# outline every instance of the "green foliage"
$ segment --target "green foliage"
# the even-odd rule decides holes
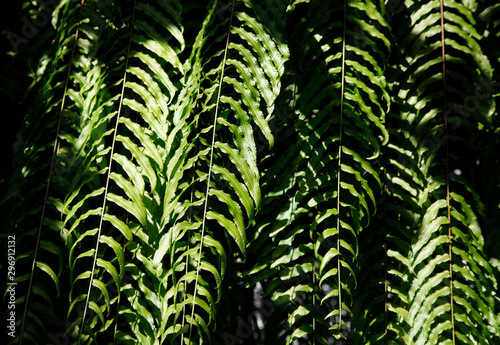
[[[25,96],[10,90],[9,96],[22,104],[22,122],[0,180],[4,228],[16,238],[15,337],[6,336],[6,343],[103,344],[494,344],[500,343],[500,300],[497,294],[500,275],[500,203],[499,118],[496,99],[499,94],[500,51],[497,44],[500,7],[481,1],[402,1],[242,0],[77,1],[63,0],[51,8],[42,2],[22,2],[23,23],[37,20],[43,11],[50,20],[38,29],[37,44],[11,54],[25,65],[8,73],[31,78]],[[5,288],[4,303],[11,297]]]

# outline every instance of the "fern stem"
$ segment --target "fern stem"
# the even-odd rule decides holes
[[[445,42],[444,17],[444,7],[443,0],[440,0],[441,28],[442,53],[443,83],[444,118],[446,145],[446,194],[447,206],[448,228],[449,252],[449,263],[450,285],[450,299],[451,313],[452,335],[452,343],[455,344],[454,308],[453,291],[452,249],[451,226],[451,216],[450,193],[449,168],[449,146],[448,127],[447,104],[447,95],[446,72]]]
[[[387,155],[386,151],[387,147],[387,144],[383,146],[384,168],[383,170],[384,178],[383,194],[384,198],[384,316],[385,328],[384,326],[385,341],[386,345],[390,344],[389,343],[388,338],[388,291],[387,270],[388,272],[387,263],[387,238],[388,234],[387,229],[387,183],[388,180],[387,173]]]
[[[190,203],[192,206],[194,198],[194,187],[196,167],[197,161],[195,161],[193,165],[191,179],[191,184]],[[186,256],[185,265],[185,275],[188,275],[189,256]],[[193,208],[190,207],[188,215],[188,222],[191,223],[192,219]],[[183,283],[184,288],[182,292],[184,298],[186,297],[187,285],[186,280]],[[190,232],[187,232],[187,250],[191,249],[190,248]],[[183,317],[181,323],[181,330],[184,326],[185,322],[185,317]],[[186,313],[186,304],[183,305],[183,315],[187,314]],[[196,128],[196,133],[198,130],[198,118],[195,122]],[[197,100],[200,94],[200,87],[198,87],[197,94]],[[200,111],[199,102],[197,102],[197,113]],[[198,148],[198,143],[196,143],[196,147],[194,152],[197,152]],[[173,275],[173,279],[175,279],[175,275]]]
[[[337,264],[338,286],[339,320],[339,328],[338,332],[341,333],[342,321],[342,295],[341,274],[340,251],[340,185],[341,165],[342,143],[343,122],[344,100],[345,72],[345,55],[346,47],[345,49],[347,18],[347,0],[345,0],[344,3],[343,34],[342,45],[342,60],[341,91],[341,104],[339,130],[339,143],[337,181],[337,220]]]
[[[134,0],[134,5],[132,11],[131,26],[125,65],[125,69],[122,86],[117,117],[114,130],[107,175],[102,207],[97,236],[96,247],[94,253],[93,261],[88,290],[85,303],[85,306],[78,338],[78,345],[80,345],[87,312],[88,308],[93,279],[98,256],[98,252],[103,221],[105,210],[108,191],[114,151],[115,147],[116,139],[124,95],[129,59],[131,47],[133,28],[135,17],[136,0]],[[121,289],[118,286],[118,291]]]
[[[224,72],[225,68],[231,31],[235,5],[235,0],[233,0],[228,30],[227,37],[222,66],[215,111],[212,135],[212,139],[209,168],[207,178],[207,184],[203,215],[201,236],[198,259],[193,297],[189,331],[189,343],[191,344],[192,327],[193,323],[195,305],[198,284],[199,274],[201,267],[201,259],[205,229],[208,201],[213,160],[216,129],[217,120],[221,95],[222,84],[224,76]],[[181,345],[183,338],[183,334],[181,338]]]
[[[313,341],[313,345],[317,344],[316,343],[316,290],[316,256],[315,254],[316,250],[313,250],[312,273],[312,284],[313,288],[312,301],[312,319]],[[312,243],[315,243],[317,240],[316,231],[314,231],[312,235]],[[294,182],[292,183],[295,183],[295,175],[297,174],[293,174],[294,178]],[[317,291],[320,291],[320,287],[318,286]],[[295,196],[292,200],[293,203],[295,199]]]
[[[30,302],[31,295],[31,291],[39,247],[41,239],[41,235],[43,224],[51,182],[52,172],[54,168],[55,158],[59,150],[60,141],[59,140],[59,135],[62,123],[62,117],[65,105],[72,64],[76,48],[76,44],[78,37],[82,12],[83,6],[85,0],[82,0],[80,4],[80,8],[71,55],[69,62],[68,69],[66,77],[65,84],[58,121],[51,161],[49,173],[42,209],[35,248],[32,264],[25,305],[22,322],[19,344],[22,344],[24,336],[24,332],[26,324],[26,320]]]

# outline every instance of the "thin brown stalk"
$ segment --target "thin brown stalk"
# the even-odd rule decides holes
[[[452,335],[452,343],[455,344],[454,308],[453,288],[452,251],[451,222],[450,188],[449,171],[449,145],[448,128],[447,105],[447,95],[446,72],[445,40],[444,17],[444,7],[443,0],[440,0],[441,22],[442,59],[443,86],[444,116],[446,147],[446,192],[447,206],[448,228],[449,252],[449,262],[450,284],[450,297],[451,313]]]
[[[131,26],[125,66],[125,70],[117,115],[110,155],[110,159],[108,169],[105,189],[104,193],[103,202],[98,230],[96,247],[94,253],[93,263],[91,272],[89,285],[85,303],[85,306],[78,338],[78,345],[81,343],[81,338],[85,323],[86,315],[88,309],[91,290],[98,256],[98,252],[103,221],[105,211],[110,179],[114,151],[119,122],[123,103],[127,73],[131,47],[133,28],[135,17],[136,0],[134,0],[134,6],[132,12]]]
[[[196,302],[199,274],[201,267],[201,258],[203,246],[203,242],[205,231],[205,227],[209,193],[214,153],[214,147],[216,131],[217,120],[221,95],[221,92],[229,44],[235,5],[235,0],[233,0],[231,13],[228,30],[222,66],[215,111],[212,135],[212,141],[209,168],[207,179],[207,186],[205,195],[205,199],[203,215],[202,228],[199,251],[195,282],[189,330],[189,344],[191,344],[192,327],[194,318],[194,313]],[[181,338],[181,343],[183,343],[184,332]]]
[[[55,161],[60,145],[59,138],[59,134],[61,130],[63,112],[64,110],[72,64],[76,48],[76,43],[77,43],[84,0],[81,0],[79,15],[71,55],[69,62],[64,91],[59,114],[58,122],[51,161],[51,162],[44,199],[37,236],[37,240],[34,253],[28,287],[27,296],[25,301],[25,305],[22,322],[21,331],[19,339],[19,344],[23,344],[24,332],[26,324],[26,320],[30,302],[31,292],[37,259],[39,246],[40,245],[42,229],[46,210],[47,203]]]
[[[342,143],[343,122],[344,100],[345,72],[345,59],[346,45],[347,7],[347,0],[345,0],[344,3],[343,34],[342,45],[342,61],[341,92],[341,107],[340,111],[339,136],[338,166],[337,179],[337,254],[337,268],[338,290],[339,316],[339,328],[338,332],[341,333],[342,321],[342,290],[341,277],[340,242],[340,185],[341,165]]]

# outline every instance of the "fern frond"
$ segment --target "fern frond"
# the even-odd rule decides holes
[[[470,243],[469,251],[477,253],[471,261],[485,262],[480,240],[471,240],[481,235],[473,210],[457,211],[456,201],[461,200],[461,208],[467,205],[462,195],[467,191],[474,191],[468,180],[458,184],[453,171],[462,171],[463,160],[457,160],[454,152],[464,151],[467,145],[460,136],[476,127],[461,110],[460,103],[470,95],[470,89],[464,89],[460,86],[470,84],[477,86],[481,78],[491,78],[491,67],[477,40],[478,36],[472,28],[475,23],[472,6],[454,3],[445,4],[443,33],[446,40],[441,41],[440,14],[434,9],[441,4],[437,1],[412,6],[408,25],[411,31],[401,43],[401,51],[405,53],[408,69],[396,79],[410,80],[411,84],[397,86],[401,100],[399,108],[403,114],[397,121],[401,128],[393,133],[402,142],[390,147],[390,165],[398,174],[390,173],[392,183],[390,213],[401,220],[392,226],[396,233],[411,239],[411,229],[417,229],[418,238],[412,242],[410,250],[399,241],[390,240],[389,256],[394,263],[390,272],[403,279],[393,281],[392,287],[399,297],[390,308],[397,321],[404,320],[409,325],[397,331],[396,339],[404,339],[405,343],[425,344],[449,341],[470,342],[470,327],[483,329],[483,343],[490,343],[493,339],[487,330],[495,328],[497,322],[491,317],[488,325],[473,311],[477,309],[464,296],[472,292],[462,280],[467,279],[475,280],[465,267],[470,264],[470,258],[460,259],[464,244]],[[491,100],[482,105],[475,114],[474,121],[486,124],[492,108]],[[439,54],[444,43],[446,50],[444,69],[440,64]],[[494,285],[493,275],[485,280],[486,291]],[[482,304],[484,310],[495,310],[495,302],[490,300],[491,305]],[[400,292],[410,283],[408,299]],[[403,139],[410,133],[414,137],[413,141]],[[446,78],[446,88],[442,89],[443,78]],[[471,34],[466,34],[466,28],[472,29]],[[461,227],[467,228],[466,235],[462,232]],[[448,204],[447,189],[451,191]],[[442,116],[448,120],[447,128]],[[448,156],[444,154],[448,150],[452,153]],[[468,218],[464,217],[462,212],[468,213]],[[464,236],[472,236],[466,242]],[[448,172],[442,168],[448,165]]]
[[[376,157],[382,141],[377,135],[385,136],[384,116],[389,100],[381,70],[375,60],[385,61],[389,52],[377,48],[373,40],[380,40],[380,32],[370,25],[363,26],[368,41],[375,49],[366,54],[356,47],[357,34],[346,26],[345,65],[342,64],[342,29],[331,24],[327,19],[345,15],[343,6],[333,8],[325,3],[297,4],[290,16],[297,23],[315,23],[313,32],[297,26],[289,38],[290,42],[306,42],[306,48],[295,46],[290,53],[296,63],[290,66],[302,72],[294,87],[297,91],[295,111],[300,114],[293,127],[286,131],[285,137],[297,138],[297,144],[290,147],[290,152],[299,151],[294,157],[280,152],[280,159],[268,170],[276,180],[263,201],[275,209],[274,215],[267,213],[263,219],[277,219],[273,222],[263,223],[258,238],[270,236],[275,243],[269,243],[260,250],[259,265],[248,272],[258,280],[269,279],[265,295],[270,294],[277,305],[286,306],[290,316],[287,322],[287,344],[301,339],[311,343],[318,342],[327,344],[332,333],[339,337],[347,336],[347,323],[341,320],[349,313],[354,291],[347,282],[355,282],[356,258],[358,254],[357,235],[366,225],[375,209],[375,191],[380,185],[379,174],[365,157]],[[374,4],[362,5],[348,5],[346,15],[347,21],[365,25],[368,18],[386,25]],[[363,96],[376,94],[371,89],[381,90],[386,96],[379,98]],[[363,70],[370,78],[360,80],[356,70]],[[338,216],[343,231],[340,236],[335,224]],[[338,299],[340,293],[346,293],[346,299],[339,306]],[[341,72],[345,68],[345,89],[343,94]],[[315,61],[323,61],[323,53],[332,55],[319,65]],[[345,98],[343,112],[341,106],[341,98]],[[262,271],[268,264],[272,270]],[[387,50],[389,43],[381,40]],[[335,202],[340,196],[340,208]],[[340,152],[344,158],[339,165]],[[340,177],[340,191],[336,186]],[[342,281],[338,281],[339,267]],[[282,144],[290,145],[286,138]],[[336,49],[336,54],[331,54],[331,49]],[[306,299],[300,298],[305,293]]]

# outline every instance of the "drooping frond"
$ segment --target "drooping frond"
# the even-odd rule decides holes
[[[388,138],[383,124],[389,101],[382,67],[388,57],[389,43],[382,33],[386,24],[375,3],[361,4],[348,3],[334,7],[325,2],[294,4],[289,23],[294,26],[287,40],[292,44],[290,70],[294,71],[289,79],[293,99],[291,112],[299,116],[291,127],[285,127],[282,141],[276,143],[284,148],[270,157],[265,185],[268,189],[264,202],[268,205],[254,236],[259,254],[256,266],[249,271],[254,281],[269,280],[266,289],[276,304],[288,308],[289,316],[285,324],[287,345],[299,339],[312,343],[328,344],[329,333],[340,339],[347,336],[356,281],[357,236],[366,226],[375,210],[377,189],[380,192],[380,177],[371,164],[379,154],[381,145]],[[346,18],[342,23],[332,18]],[[353,22],[360,31],[352,30]],[[378,26],[370,25],[369,21],[375,21]],[[262,242],[269,236],[273,241]]]
[[[492,100],[488,97],[471,112],[463,110],[477,100],[470,94],[470,90],[480,90],[482,81],[491,80],[491,67],[478,42],[479,36],[473,28],[475,21],[473,14],[474,6],[448,2],[443,8],[438,0],[423,4],[413,4],[408,10],[407,19],[401,22],[398,32],[401,36],[398,50],[406,62],[405,67],[396,72],[393,78],[394,92],[398,92],[399,102],[392,116],[394,140],[388,147],[388,175],[391,182],[389,208],[389,256],[391,279],[388,290],[394,297],[387,307],[396,316],[392,321],[395,339],[406,344],[440,343],[448,339],[455,343],[468,343],[482,334],[483,343],[494,343],[492,330],[498,328],[498,319],[491,313],[496,309],[494,299],[489,297],[497,284],[491,268],[484,255],[484,244],[476,214],[483,212],[480,204],[474,209],[470,205],[475,203],[473,178],[466,169],[467,164],[462,158],[458,159],[456,152],[469,152],[468,159],[474,159],[474,143],[464,140],[471,131],[476,131],[491,122]],[[480,304],[483,312],[476,313]],[[441,26],[441,12],[444,20]]]

